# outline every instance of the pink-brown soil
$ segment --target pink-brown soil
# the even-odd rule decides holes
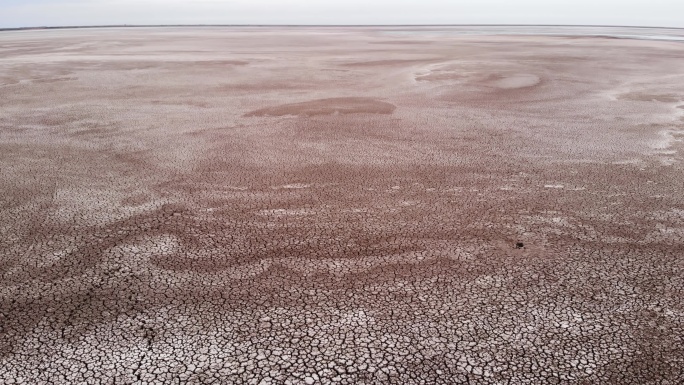
[[[684,42],[672,41],[531,35],[464,35],[417,29],[410,33],[380,28],[128,28],[6,32],[0,34],[0,383],[51,384],[249,384],[460,384],[682,384],[684,377]]]

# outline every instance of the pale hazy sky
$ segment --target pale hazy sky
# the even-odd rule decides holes
[[[684,0],[320,0],[0,0],[0,27],[123,24],[579,24],[684,27]]]

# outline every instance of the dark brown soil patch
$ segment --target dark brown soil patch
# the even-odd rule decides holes
[[[331,115],[336,114],[344,115],[349,114],[390,114],[397,108],[393,104],[371,98],[361,97],[342,97],[340,98],[331,98],[319,99],[305,102],[285,104],[259,109],[245,114],[246,117],[273,116],[284,116],[288,115],[303,116]]]

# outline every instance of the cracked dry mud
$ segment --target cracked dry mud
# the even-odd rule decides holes
[[[684,132],[684,44],[676,42],[561,36],[464,36],[445,34],[392,34],[378,28],[180,28],[8,31],[0,35],[0,378],[1,384],[457,384],[681,384],[684,379],[684,185],[682,141]]]

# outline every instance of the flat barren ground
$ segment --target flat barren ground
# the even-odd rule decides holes
[[[121,28],[2,32],[0,40],[0,384],[34,384],[335,384],[682,384],[684,376],[684,42],[591,36],[577,29],[577,36],[464,34],[448,28]]]

